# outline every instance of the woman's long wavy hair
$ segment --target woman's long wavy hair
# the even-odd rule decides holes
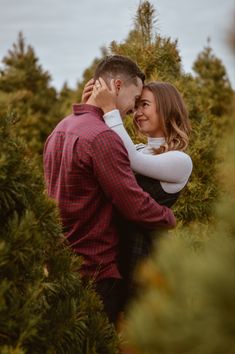
[[[165,139],[165,143],[161,147],[157,149],[153,149],[153,153],[157,154],[172,150],[179,150],[184,151],[188,145],[191,128],[187,110],[185,104],[181,95],[175,86],[167,82],[160,82],[156,81],[145,84],[144,88],[147,89],[153,93],[156,103],[157,108],[157,112],[160,118],[164,134]],[[136,124],[134,125],[138,128]]]

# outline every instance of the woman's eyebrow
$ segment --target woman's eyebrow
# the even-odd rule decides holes
[[[138,101],[142,102],[146,102],[151,103],[151,101],[147,99],[142,98],[144,99],[139,98],[141,99]]]

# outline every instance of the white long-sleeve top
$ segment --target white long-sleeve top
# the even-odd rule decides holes
[[[159,180],[164,191],[168,193],[175,193],[180,191],[186,184],[192,171],[192,161],[189,155],[181,151],[169,151],[161,154],[153,155],[152,148],[158,148],[164,143],[165,139],[163,138],[148,138],[148,144],[140,144],[134,145],[123,124],[119,111],[116,109],[109,112],[104,115],[104,120],[107,125],[119,135],[123,142],[126,149],[127,149],[132,169],[137,173]]]

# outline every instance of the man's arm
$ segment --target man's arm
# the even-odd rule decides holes
[[[100,184],[102,189],[107,197],[111,200],[112,203],[126,219],[136,222],[149,229],[155,229],[160,227],[171,228],[175,226],[176,222],[173,212],[168,208],[164,206],[161,206],[152,199],[149,194],[143,191],[137,183],[130,166],[127,152],[120,138],[115,133],[110,130],[108,130],[99,134],[92,143],[93,153],[93,165],[95,175]]]

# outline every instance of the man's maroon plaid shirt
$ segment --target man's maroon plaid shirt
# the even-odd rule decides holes
[[[44,173],[49,196],[57,201],[59,208],[65,233],[71,246],[84,260],[82,268],[82,273],[98,280],[105,278],[120,278],[117,263],[118,236],[113,221],[113,216],[115,208],[127,219],[135,222],[147,228],[152,229],[163,227],[171,227],[175,225],[175,219],[171,210],[166,207],[158,205],[152,198],[139,187],[131,170],[127,152],[119,136],[104,124],[102,110],[97,107],[89,105],[73,105],[73,114],[63,119],[57,126],[47,140],[44,149]]]

